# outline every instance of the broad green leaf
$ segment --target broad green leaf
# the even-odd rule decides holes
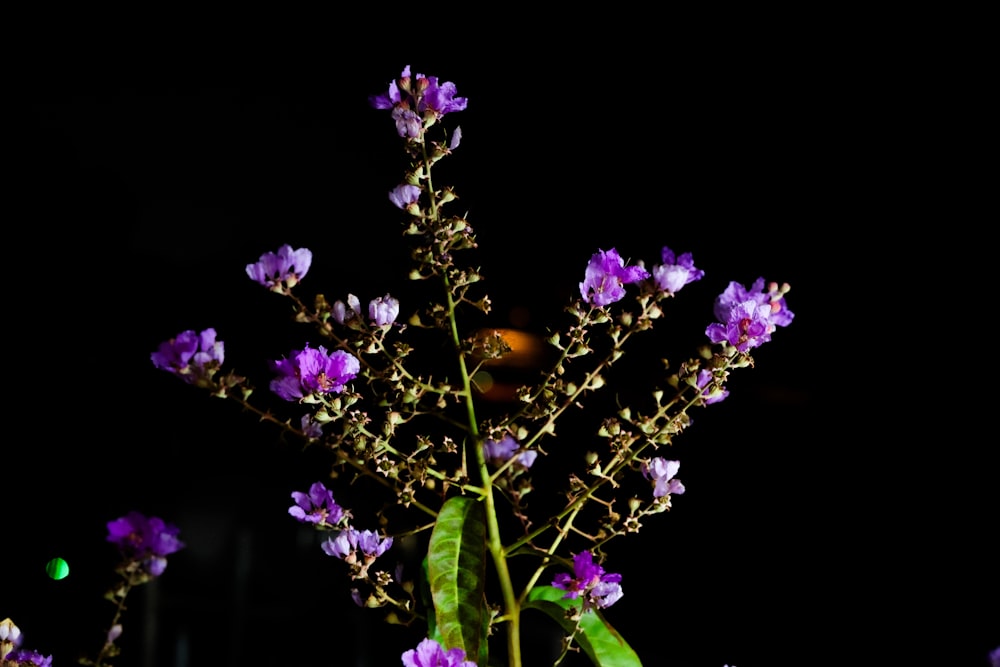
[[[616,630],[609,624],[597,610],[591,610],[582,615],[578,632],[574,640],[596,667],[643,667],[639,657]],[[568,634],[574,630],[575,623],[566,617],[566,611],[572,607],[579,607],[582,602],[578,599],[564,599],[565,591],[552,586],[536,586],[530,592],[523,609],[536,609],[548,615],[560,625]]]
[[[457,496],[449,499],[442,506],[432,532],[428,549],[427,567],[437,629],[442,637],[446,648],[462,648],[470,660],[479,655],[479,664],[486,664],[486,631],[489,611],[485,601],[486,530],[484,512],[481,503],[466,497]]]

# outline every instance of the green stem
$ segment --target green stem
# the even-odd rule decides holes
[[[521,667],[520,624],[520,604],[513,586],[499,529],[493,481],[488,470],[478,428],[470,376],[461,343],[456,313],[456,306],[451,283],[446,273],[442,273],[447,305],[451,337],[456,353],[463,390],[462,395],[464,399],[472,444],[483,489],[483,498],[486,504],[488,540],[487,544],[498,578],[504,603],[504,615],[507,619],[508,667]],[[430,176],[431,162],[427,159],[426,146],[423,146],[431,215],[438,222],[437,201]]]

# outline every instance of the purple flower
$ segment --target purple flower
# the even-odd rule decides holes
[[[437,77],[418,73],[415,77],[411,75],[410,65],[406,65],[398,79],[390,82],[387,92],[369,97],[370,104],[377,109],[391,109],[398,133],[400,137],[418,138],[424,127],[424,122],[431,123],[448,113],[464,110],[467,106],[467,99],[463,97],[456,97],[457,90],[455,84],[451,82],[440,83]]]
[[[320,439],[323,435],[321,423],[316,420],[311,414],[304,414],[300,421],[302,433],[307,439],[314,440]]]
[[[366,560],[373,560],[387,551],[393,543],[393,537],[387,537],[383,538],[371,530],[359,531],[350,527],[339,532],[335,538],[329,538],[320,546],[327,555],[336,557],[351,563],[356,562],[359,554]]]
[[[142,561],[144,570],[153,577],[159,576],[165,570],[167,563],[166,556],[179,550],[185,546],[178,538],[179,528],[156,517],[147,517],[136,511],[131,511],[126,515],[107,523],[108,535],[106,540],[117,545],[125,557],[130,560]]]
[[[707,327],[705,333],[713,343],[728,343],[734,347],[740,352],[746,352],[772,339],[770,335],[774,328],[770,318],[771,310],[769,305],[760,305],[754,300],[747,300],[732,306],[723,318],[723,323],[713,323]]]
[[[311,485],[308,494],[300,491],[292,491],[291,496],[297,503],[288,509],[288,513],[301,522],[313,524],[320,526],[333,526],[349,515],[335,502],[331,491],[318,481]]]
[[[3,664],[15,665],[21,667],[52,667],[52,655],[45,656],[35,651],[20,649],[7,655]]]
[[[486,440],[483,444],[484,457],[488,463],[498,466],[502,465],[508,461],[515,453],[519,448],[517,441],[510,435],[506,435],[502,440],[498,441],[490,440]],[[537,451],[531,450],[526,450],[519,455],[515,464],[525,469],[530,468],[537,456]]]
[[[271,362],[271,369],[280,375],[270,382],[270,389],[285,400],[291,401],[305,398],[315,394],[338,393],[342,392],[346,383],[355,378],[360,370],[360,363],[358,359],[346,352],[339,350],[330,353],[321,345],[317,350],[307,347],[301,351],[293,350],[290,356],[281,360]]]
[[[399,313],[399,304],[398,300],[388,294],[384,296],[373,299],[369,304],[369,318],[376,326],[383,327],[390,325],[395,321]]]
[[[667,460],[661,457],[656,457],[642,464],[641,469],[643,474],[646,478],[655,481],[653,497],[658,498],[672,494],[681,495],[686,491],[682,482],[675,478],[679,468],[679,461],[673,460]]]
[[[474,662],[466,659],[466,655],[464,649],[456,648],[446,650],[435,640],[427,638],[420,642],[416,648],[405,651],[401,657],[403,667],[477,667]]]
[[[634,283],[649,277],[650,273],[640,266],[624,267],[624,261],[614,248],[605,252],[601,250],[592,256],[585,273],[585,280],[579,284],[582,297],[592,305],[602,307],[621,300],[625,294],[624,284]]]
[[[1000,646],[989,653],[990,663],[991,667],[1000,667]]]
[[[764,289],[766,281],[760,276],[752,285],[750,289],[735,281],[730,282],[726,289],[716,299],[713,306],[713,312],[718,320],[725,321],[732,307],[745,302],[750,301],[762,306],[766,305],[770,311],[768,318],[773,327],[786,326],[793,320],[794,315],[787,307],[784,295],[790,289],[787,284],[779,287],[777,283],[769,283],[767,292]]]
[[[401,209],[406,210],[408,206],[417,202],[421,193],[421,189],[417,186],[408,184],[400,184],[389,192],[389,199],[394,205]]]
[[[658,288],[670,294],[674,294],[687,284],[700,279],[704,276],[704,271],[696,268],[693,262],[693,257],[690,252],[682,254],[676,258],[674,253],[669,247],[663,246],[662,251],[662,264],[654,266],[652,272],[653,278]]]
[[[702,395],[705,405],[709,405],[723,401],[730,394],[727,389],[714,387],[714,385],[710,386],[714,377],[713,373],[707,369],[702,369],[698,371],[695,383],[698,388],[703,390]]]
[[[276,253],[268,252],[262,255],[257,263],[248,264],[245,269],[249,277],[260,284],[272,290],[280,293],[295,286],[307,273],[311,265],[312,253],[309,249],[303,248],[295,250],[289,245],[285,243]]]
[[[456,126],[456,127],[452,134],[448,145],[448,149],[452,151],[456,149],[460,145],[462,137],[462,132],[460,126]]]
[[[608,574],[600,565],[593,562],[593,554],[589,551],[582,551],[574,557],[574,576],[564,573],[558,573],[552,581],[553,586],[567,591],[563,598],[575,599],[583,595],[583,612],[595,607],[602,608],[610,606],[623,596],[623,592],[620,583],[622,578],[621,574]]]
[[[209,380],[223,363],[224,357],[224,342],[216,340],[216,331],[212,327],[199,333],[192,330],[187,330],[160,344],[157,351],[151,354],[151,359],[155,367],[173,373],[189,383],[194,384]]]

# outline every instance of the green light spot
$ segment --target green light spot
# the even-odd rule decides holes
[[[69,567],[66,561],[61,558],[55,558],[46,563],[46,572],[51,579],[60,580],[66,577],[69,573]]]

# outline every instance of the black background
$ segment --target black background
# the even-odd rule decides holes
[[[367,298],[409,290],[396,210],[385,198],[400,176],[403,153],[388,114],[366,104],[405,66],[455,82],[469,109],[446,120],[463,127],[463,146],[440,166],[438,184],[453,183],[476,231],[496,326],[518,307],[539,330],[565,305],[598,247],[655,264],[661,245],[692,253],[707,275],[672,302],[674,358],[688,354],[711,317],[710,300],[730,281],[787,280],[796,320],[756,353],[757,367],[733,374],[730,399],[703,412],[673,447],[688,492],[640,534],[609,546],[627,594],[607,615],[649,665],[672,667],[887,664],[981,665],[1000,640],[994,541],[997,521],[995,437],[976,428],[991,390],[964,348],[943,346],[956,299],[937,290],[970,271],[952,266],[951,247],[966,217],[937,215],[942,198],[924,180],[940,141],[927,101],[951,89],[935,63],[933,46],[887,43],[865,29],[718,29],[712,22],[634,33],[596,17],[577,35],[534,23],[425,32],[392,28],[360,49],[346,27],[277,41],[251,39],[203,58],[177,43],[147,61],[126,48],[100,64],[69,48],[19,96],[27,118],[13,135],[14,198],[8,222],[9,429],[4,454],[1,612],[22,627],[27,645],[70,665],[79,647],[96,649],[112,608],[99,597],[113,579],[114,549],[103,541],[106,522],[134,508],[178,523],[187,548],[174,556],[161,580],[134,593],[119,665],[391,665],[422,636],[352,606],[341,564],[320,553],[314,536],[286,516],[290,490],[305,489],[325,469],[265,425],[153,368],[148,357],[160,341],[186,329],[217,328],[231,366],[266,386],[265,362],[310,339],[304,328],[286,321],[286,304],[247,279],[242,267],[283,243],[312,248],[315,263],[300,292]],[[71,575],[58,583],[44,576],[45,561],[58,554],[70,561]]]

